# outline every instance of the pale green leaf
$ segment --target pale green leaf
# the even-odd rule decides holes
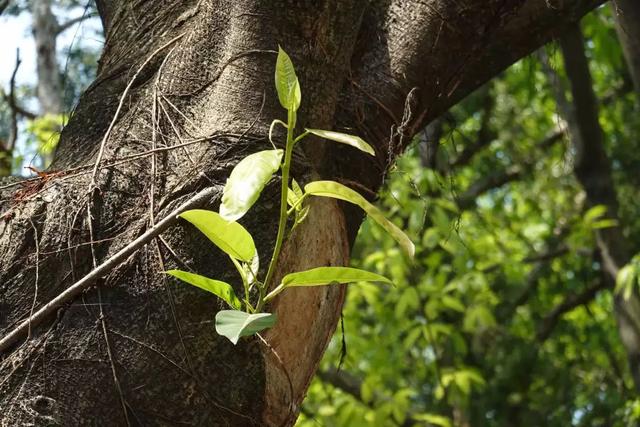
[[[590,223],[601,217],[606,214],[607,210],[608,210],[606,205],[596,205],[587,210],[585,214],[584,215],[584,219],[585,223]]]
[[[313,129],[306,129],[306,131],[317,136],[340,143],[352,146],[360,150],[373,156],[375,156],[375,152],[373,148],[367,143],[359,137],[343,133],[332,131]]]
[[[632,294],[634,281],[636,274],[634,264],[630,263],[621,268],[618,273],[616,278],[616,282],[615,293],[622,293],[624,298],[628,300]]]
[[[357,205],[363,209],[369,216],[386,230],[394,240],[398,242],[403,250],[409,257],[413,258],[415,251],[415,246],[407,236],[396,226],[387,219],[378,208],[373,205],[357,192],[341,184],[331,181],[316,181],[305,186],[305,193],[312,195],[340,199]]]
[[[296,204],[304,195],[302,190],[296,180],[292,178],[292,187],[288,189],[287,198],[288,204],[292,207],[296,205]],[[300,210],[303,206],[299,205],[295,209]]]
[[[298,183],[293,177],[292,179],[292,190],[297,198],[297,199],[301,199],[303,197],[303,193],[302,189]]]
[[[617,227],[619,224],[617,220],[615,219],[607,218],[605,219],[597,220],[591,223],[590,227],[593,229],[602,229],[606,228]]]
[[[381,282],[391,284],[390,280],[383,276],[366,271],[348,267],[320,267],[312,269],[288,274],[281,280],[284,287],[311,286],[318,286],[339,283],[341,284],[362,281],[373,282]]]
[[[448,295],[443,295],[441,299],[441,303],[446,307],[452,310],[460,312],[464,312],[465,311],[465,307],[463,303],[458,299],[454,297],[452,297]]]
[[[224,310],[217,313],[215,320],[215,327],[218,334],[227,337],[233,344],[237,344],[238,340],[244,336],[249,336],[268,328],[272,327],[276,321],[276,315],[269,313],[259,313],[251,314],[236,310]]]
[[[166,273],[179,279],[187,283],[209,292],[217,296],[227,303],[231,307],[237,310],[241,310],[241,302],[237,297],[232,287],[228,283],[211,279],[207,277],[192,273],[179,270],[169,270]]]
[[[276,89],[280,103],[285,109],[290,110],[297,111],[300,105],[301,99],[301,92],[299,83],[292,61],[283,49],[279,47],[276,65],[275,78]]]
[[[187,211],[178,216],[188,221],[199,229],[210,240],[223,251],[233,258],[247,262],[251,261],[256,252],[255,245],[252,237],[246,229],[236,222],[229,222],[213,211],[196,209]]]
[[[261,151],[250,155],[241,160],[235,167],[231,173],[226,183],[222,198],[222,203],[220,207],[220,215],[225,219],[229,221],[235,221],[242,217],[253,205],[259,197],[262,191],[275,172],[279,169],[283,153],[282,149]]]
[[[299,200],[294,191],[290,188],[289,189],[287,193],[287,202],[288,206],[293,207],[296,203]]]
[[[430,413],[424,413],[422,414],[416,414],[412,416],[413,420],[424,422],[430,424],[428,425],[433,425],[443,427],[451,427],[452,425],[450,419],[444,416],[439,415]]]

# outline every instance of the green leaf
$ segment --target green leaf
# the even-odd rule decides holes
[[[188,221],[199,229],[210,240],[223,251],[233,258],[247,262],[251,261],[256,251],[253,239],[247,230],[239,224],[235,222],[229,222],[222,217],[217,213],[213,211],[196,209],[187,211],[178,216]]]
[[[424,413],[422,414],[417,414],[412,417],[417,421],[421,421],[433,425],[443,427],[452,427],[451,421],[447,417],[435,414],[429,413]]]
[[[341,184],[331,181],[316,181],[305,185],[305,193],[312,195],[340,199],[357,205],[363,209],[369,216],[386,230],[394,240],[398,242],[405,253],[412,259],[415,252],[415,246],[407,236],[384,216],[381,211],[369,202],[357,192]]]
[[[597,220],[591,223],[590,226],[593,229],[602,229],[607,228],[616,227],[620,224],[619,223],[616,219],[611,219],[609,218],[605,219]]]
[[[375,156],[375,152],[373,148],[367,143],[359,137],[343,133],[331,131],[314,129],[304,129],[308,132],[317,136],[330,140],[344,144],[349,145],[373,156]]]
[[[627,300],[631,297],[633,289],[634,281],[636,274],[633,262],[626,265],[620,269],[617,275],[616,280],[615,292],[619,294],[622,293],[625,300]]]
[[[380,282],[392,284],[390,280],[383,276],[363,270],[346,267],[320,267],[309,270],[287,274],[282,280],[283,287],[316,286],[326,285],[334,283],[348,283],[361,281],[374,282]]]
[[[292,190],[296,197],[299,199],[303,197],[303,193],[302,189],[294,178],[291,179],[292,183]]]
[[[275,83],[280,103],[285,109],[290,110],[297,111],[300,105],[301,99],[301,91],[298,79],[292,62],[288,56],[281,47],[279,47],[276,65],[275,78]]]
[[[229,221],[235,221],[242,217],[253,205],[259,197],[262,191],[275,172],[279,169],[283,153],[282,149],[261,151],[250,155],[241,160],[235,167],[231,173],[226,183],[223,194],[222,201],[220,208],[220,215],[225,219]]]
[[[455,311],[461,312],[465,312],[465,307],[463,303],[458,299],[447,295],[443,295],[441,301],[441,302],[445,307]]]
[[[584,217],[585,224],[586,223],[590,223],[596,220],[606,214],[608,209],[606,205],[596,205],[591,208],[585,212]]]
[[[242,309],[241,302],[237,297],[232,287],[228,283],[211,279],[207,277],[192,273],[179,270],[170,270],[165,272],[187,283],[209,292],[217,296],[226,302],[231,307],[238,310]]]
[[[218,334],[227,337],[233,344],[237,344],[238,340],[244,336],[249,336],[268,328],[272,327],[276,321],[276,315],[269,313],[259,313],[251,314],[236,310],[223,310],[217,313],[215,320],[215,327]]]

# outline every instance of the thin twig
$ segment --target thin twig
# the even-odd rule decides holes
[[[238,134],[232,133],[221,132],[215,133],[210,136],[186,141],[184,143],[147,150],[142,152],[121,157],[116,157],[103,162],[103,167],[114,167],[138,159],[158,153],[165,152],[189,146],[197,143],[210,142],[213,138],[232,137],[238,137]],[[61,179],[66,179],[80,175],[85,171],[95,166],[91,164],[55,172],[60,174]],[[9,188],[26,185],[44,179],[40,176],[31,178],[0,186],[0,190],[4,190]]]
[[[60,307],[75,298],[91,286],[94,282],[119,265],[134,253],[177,222],[178,215],[187,210],[201,205],[221,190],[217,187],[209,187],[193,196],[140,236],[101,264],[42,307],[38,311],[15,327],[0,340],[0,353],[4,352],[26,334],[30,325],[37,326]]]
[[[186,33],[182,33],[158,48],[143,62],[129,82],[122,94],[117,108],[113,118],[101,142],[98,154],[94,166],[91,183],[91,191],[96,185],[96,177],[98,173],[100,163],[104,154],[108,138],[109,138],[114,127],[129,91],[133,85],[138,76],[146,66],[157,54],[183,37]]]
[[[74,25],[79,23],[87,19],[98,16],[98,15],[94,13],[90,13],[88,14],[84,14],[74,18],[72,18],[64,23],[59,25],[56,29],[56,35],[59,35]]]

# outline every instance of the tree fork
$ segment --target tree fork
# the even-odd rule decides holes
[[[352,128],[376,149],[377,161],[318,142],[305,145],[306,153],[295,152],[292,172],[299,181],[312,174],[349,181],[376,192],[390,164],[420,128],[510,64],[534,50],[602,1],[572,0],[550,9],[545,0],[393,1],[324,1],[319,3],[257,2],[103,0],[97,2],[107,37],[96,82],[86,91],[61,138],[52,167],[59,170],[95,164],[102,140],[116,112],[120,97],[141,63],[159,47],[184,31],[185,36],[153,59],[135,80],[105,146],[96,178],[97,190],[93,208],[94,248],[101,263],[144,233],[151,187],[161,218],[173,210],[181,198],[200,189],[223,184],[232,166],[247,153],[267,147],[268,124],[281,114],[272,84],[275,47],[280,43],[294,58],[305,93],[299,124],[317,128]],[[215,335],[211,314],[213,301],[186,287],[167,286],[155,251],[145,246],[99,281],[102,297],[89,290],[62,311],[54,328],[34,328],[30,341],[4,356],[0,364],[0,415],[3,423],[124,425],[123,401],[130,421],[153,425],[174,425],[181,422],[209,425],[291,425],[339,316],[344,292],[340,287],[292,290],[276,299],[271,308],[279,317],[278,325],[264,336],[281,363],[258,340],[244,340],[234,347]],[[0,209],[4,212],[12,200],[13,218],[0,221],[0,336],[28,317],[33,301],[37,258],[40,281],[36,304],[38,309],[90,271],[88,229],[84,206],[90,173],[63,180],[52,179],[20,193],[2,194]],[[345,264],[361,217],[329,200],[315,200],[308,218],[284,247],[274,278],[294,269]],[[233,269],[209,243],[186,227],[174,227],[162,235],[174,253],[200,274],[236,282]],[[269,186],[244,224],[252,232],[263,260],[272,251],[275,235],[274,207],[278,188]],[[108,160],[151,150],[154,131],[160,144],[180,148],[154,153],[157,168],[152,175],[148,156],[110,167]],[[106,322],[113,357],[110,365],[100,321]],[[185,145],[185,140],[215,135],[208,144]],[[159,92],[157,121],[151,115],[155,91]],[[121,395],[113,381],[111,364],[118,369]],[[97,318],[101,303],[105,319]]]

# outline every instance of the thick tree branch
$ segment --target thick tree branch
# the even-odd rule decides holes
[[[326,164],[335,165],[339,173],[374,190],[378,188],[384,171],[418,130],[498,72],[520,58],[530,53],[561,32],[564,27],[601,3],[601,0],[583,0],[560,2],[550,8],[547,1],[531,0],[506,1],[502,0],[474,0],[464,3],[441,0],[428,2],[396,0],[390,1],[376,1],[364,17],[360,43],[364,48],[353,57],[350,82],[343,92],[336,116],[338,123],[345,127],[357,127],[358,133],[375,146],[378,154],[378,165],[359,160],[346,162],[340,148],[332,148],[334,159]],[[468,10],[474,10],[472,20]]]

